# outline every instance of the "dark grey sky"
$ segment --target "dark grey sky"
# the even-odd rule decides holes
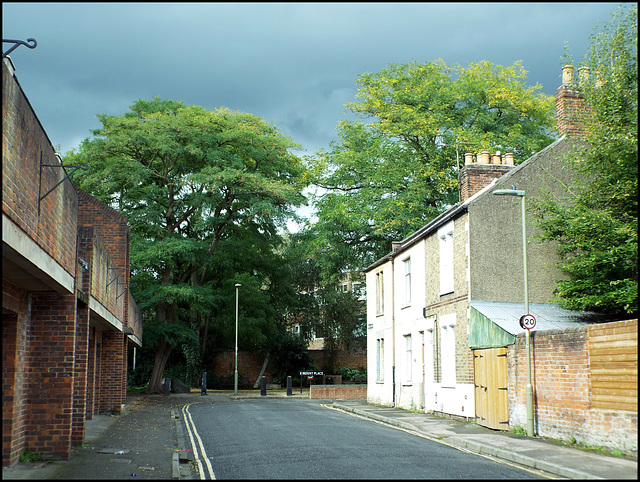
[[[344,114],[344,103],[355,99],[357,74],[380,71],[391,63],[423,62],[440,58],[449,64],[486,60],[505,66],[522,59],[530,86],[540,82],[545,93],[552,95],[560,82],[561,59],[566,41],[575,60],[581,60],[588,46],[589,37],[597,22],[607,22],[617,3],[94,3],[6,3],[2,4],[3,39],[37,39],[38,45],[33,51],[21,46],[11,54],[17,77],[50,138],[63,154],[76,146],[100,125],[95,114],[122,115],[136,99],[158,96],[208,108],[226,107],[256,115],[274,124],[311,154],[336,138],[336,126]],[[3,52],[11,46],[3,43]]]

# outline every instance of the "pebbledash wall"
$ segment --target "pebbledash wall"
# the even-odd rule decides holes
[[[71,445],[83,443],[85,421],[104,411],[120,411],[125,399],[127,350],[130,344],[141,345],[142,330],[139,310],[128,292],[129,244],[126,219],[100,201],[76,189],[67,174],[16,77],[11,59],[4,58],[2,68],[3,197],[2,201],[3,295],[2,333],[3,383],[3,435],[2,450],[3,466],[15,465],[25,450],[63,458],[69,458]],[[95,215],[98,211],[105,213],[101,219]]]
[[[533,332],[531,337],[532,383],[534,390],[534,423],[537,435],[566,440],[574,439],[578,442],[593,446],[599,446],[637,456],[637,320],[589,325],[570,329]],[[515,344],[508,346],[508,375],[509,427],[526,426],[526,388],[527,380],[525,335],[518,335]]]

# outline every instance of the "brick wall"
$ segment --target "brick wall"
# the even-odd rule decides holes
[[[367,385],[312,385],[310,388],[310,399],[344,400],[367,399]]]
[[[98,235],[114,265],[121,271],[123,270],[124,283],[128,285],[129,280],[130,246],[130,229],[127,224],[127,217],[80,189],[76,188],[79,204],[78,225],[93,226],[96,234]]]
[[[72,424],[71,443],[74,445],[82,445],[84,440],[86,411],[87,411],[88,365],[89,347],[88,341],[90,314],[88,305],[78,301],[76,315],[76,334],[74,378],[73,403]]]
[[[18,459],[19,455],[24,449],[25,435],[24,431],[27,407],[23,402],[26,396],[25,376],[26,370],[26,361],[28,350],[28,338],[27,334],[29,319],[29,305],[26,292],[8,281],[3,280],[3,307],[14,312],[13,314],[3,311],[2,326],[3,350],[2,348],[3,386],[2,394],[3,430],[2,454],[3,466],[9,465],[11,461]]]
[[[26,449],[68,459],[71,444],[83,443],[84,421],[100,411],[120,410],[125,400],[127,337],[120,331],[101,332],[106,327],[95,323],[87,305],[90,293],[126,326],[129,308],[138,310],[127,292],[129,277],[129,231],[125,217],[82,191],[79,196],[56,156],[52,145],[16,79],[3,61],[3,215],[6,222],[13,224],[11,232],[19,243],[28,238],[75,280],[77,294],[71,285],[64,293],[46,291],[50,273],[45,272],[47,265],[54,266],[36,249],[33,254],[16,246],[15,262],[7,276],[13,276],[10,281],[3,277],[3,465],[18,463],[20,454]],[[93,290],[94,281],[90,276],[99,267],[102,271],[97,277],[97,290]],[[121,282],[106,286],[117,273],[122,277]],[[21,271],[23,265],[32,267],[28,273]]]
[[[252,387],[261,371],[265,358],[252,352],[238,351],[238,359],[239,385],[241,377],[247,380],[251,388]],[[224,350],[216,353],[214,360],[207,369],[208,379],[212,377],[228,377],[234,375],[235,365],[234,350]],[[353,351],[353,352],[341,351],[338,357],[338,367],[347,367],[362,368],[366,369],[367,365],[366,360],[366,351]],[[308,352],[317,367],[322,367],[324,354],[322,350],[309,350]],[[270,361],[264,374],[267,378],[267,383],[272,383],[272,362]]]
[[[104,331],[101,336],[100,363],[100,378],[98,387],[100,391],[99,406],[99,412],[104,412],[115,411],[120,412],[121,406],[125,401],[126,392],[122,391],[123,383],[123,376],[126,376],[126,352],[124,351],[125,337],[122,332],[118,332]]]
[[[25,446],[33,451],[66,458],[70,455],[72,399],[74,377],[76,300],[75,295],[64,295],[48,292],[31,294],[31,322],[29,330],[29,341],[27,391],[27,413]]]
[[[637,411],[626,411],[602,410],[593,408],[588,345],[589,341],[588,328],[584,327],[531,333],[532,382],[534,391],[534,427],[538,435],[567,440],[572,439],[590,445],[597,445],[637,455]],[[526,427],[526,388],[527,380],[525,335],[518,335],[515,344],[508,347],[508,375],[509,427]]]
[[[3,149],[2,176],[3,192],[2,201],[4,214],[20,227],[28,237],[34,241],[69,273],[75,275],[77,193],[68,179],[58,186],[39,203],[39,198],[64,178],[65,173],[45,132],[22,90],[3,61],[2,65],[3,73],[2,105],[3,113],[2,131],[3,135]],[[40,167],[41,163],[55,165],[55,167]]]

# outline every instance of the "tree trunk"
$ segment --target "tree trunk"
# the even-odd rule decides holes
[[[162,393],[163,391],[162,385],[163,381],[162,375],[171,350],[171,346],[166,341],[162,340],[159,343],[155,353],[154,364],[149,383],[146,392],[151,394],[156,393]]]
[[[265,372],[268,364],[270,354],[268,352],[267,354],[263,364],[261,371],[253,387],[253,388],[257,388],[259,386],[261,379]]]

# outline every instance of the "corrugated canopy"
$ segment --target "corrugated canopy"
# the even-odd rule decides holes
[[[537,331],[561,329],[577,327],[583,325],[588,322],[587,313],[568,310],[560,307],[554,304],[546,304],[530,303],[529,308],[530,314],[534,316],[536,320],[536,327],[531,331]],[[524,303],[487,302],[483,301],[471,301],[471,307],[475,309],[487,318],[504,330],[512,335],[516,335],[524,332],[523,328],[520,327],[519,322],[520,317],[524,315]]]

